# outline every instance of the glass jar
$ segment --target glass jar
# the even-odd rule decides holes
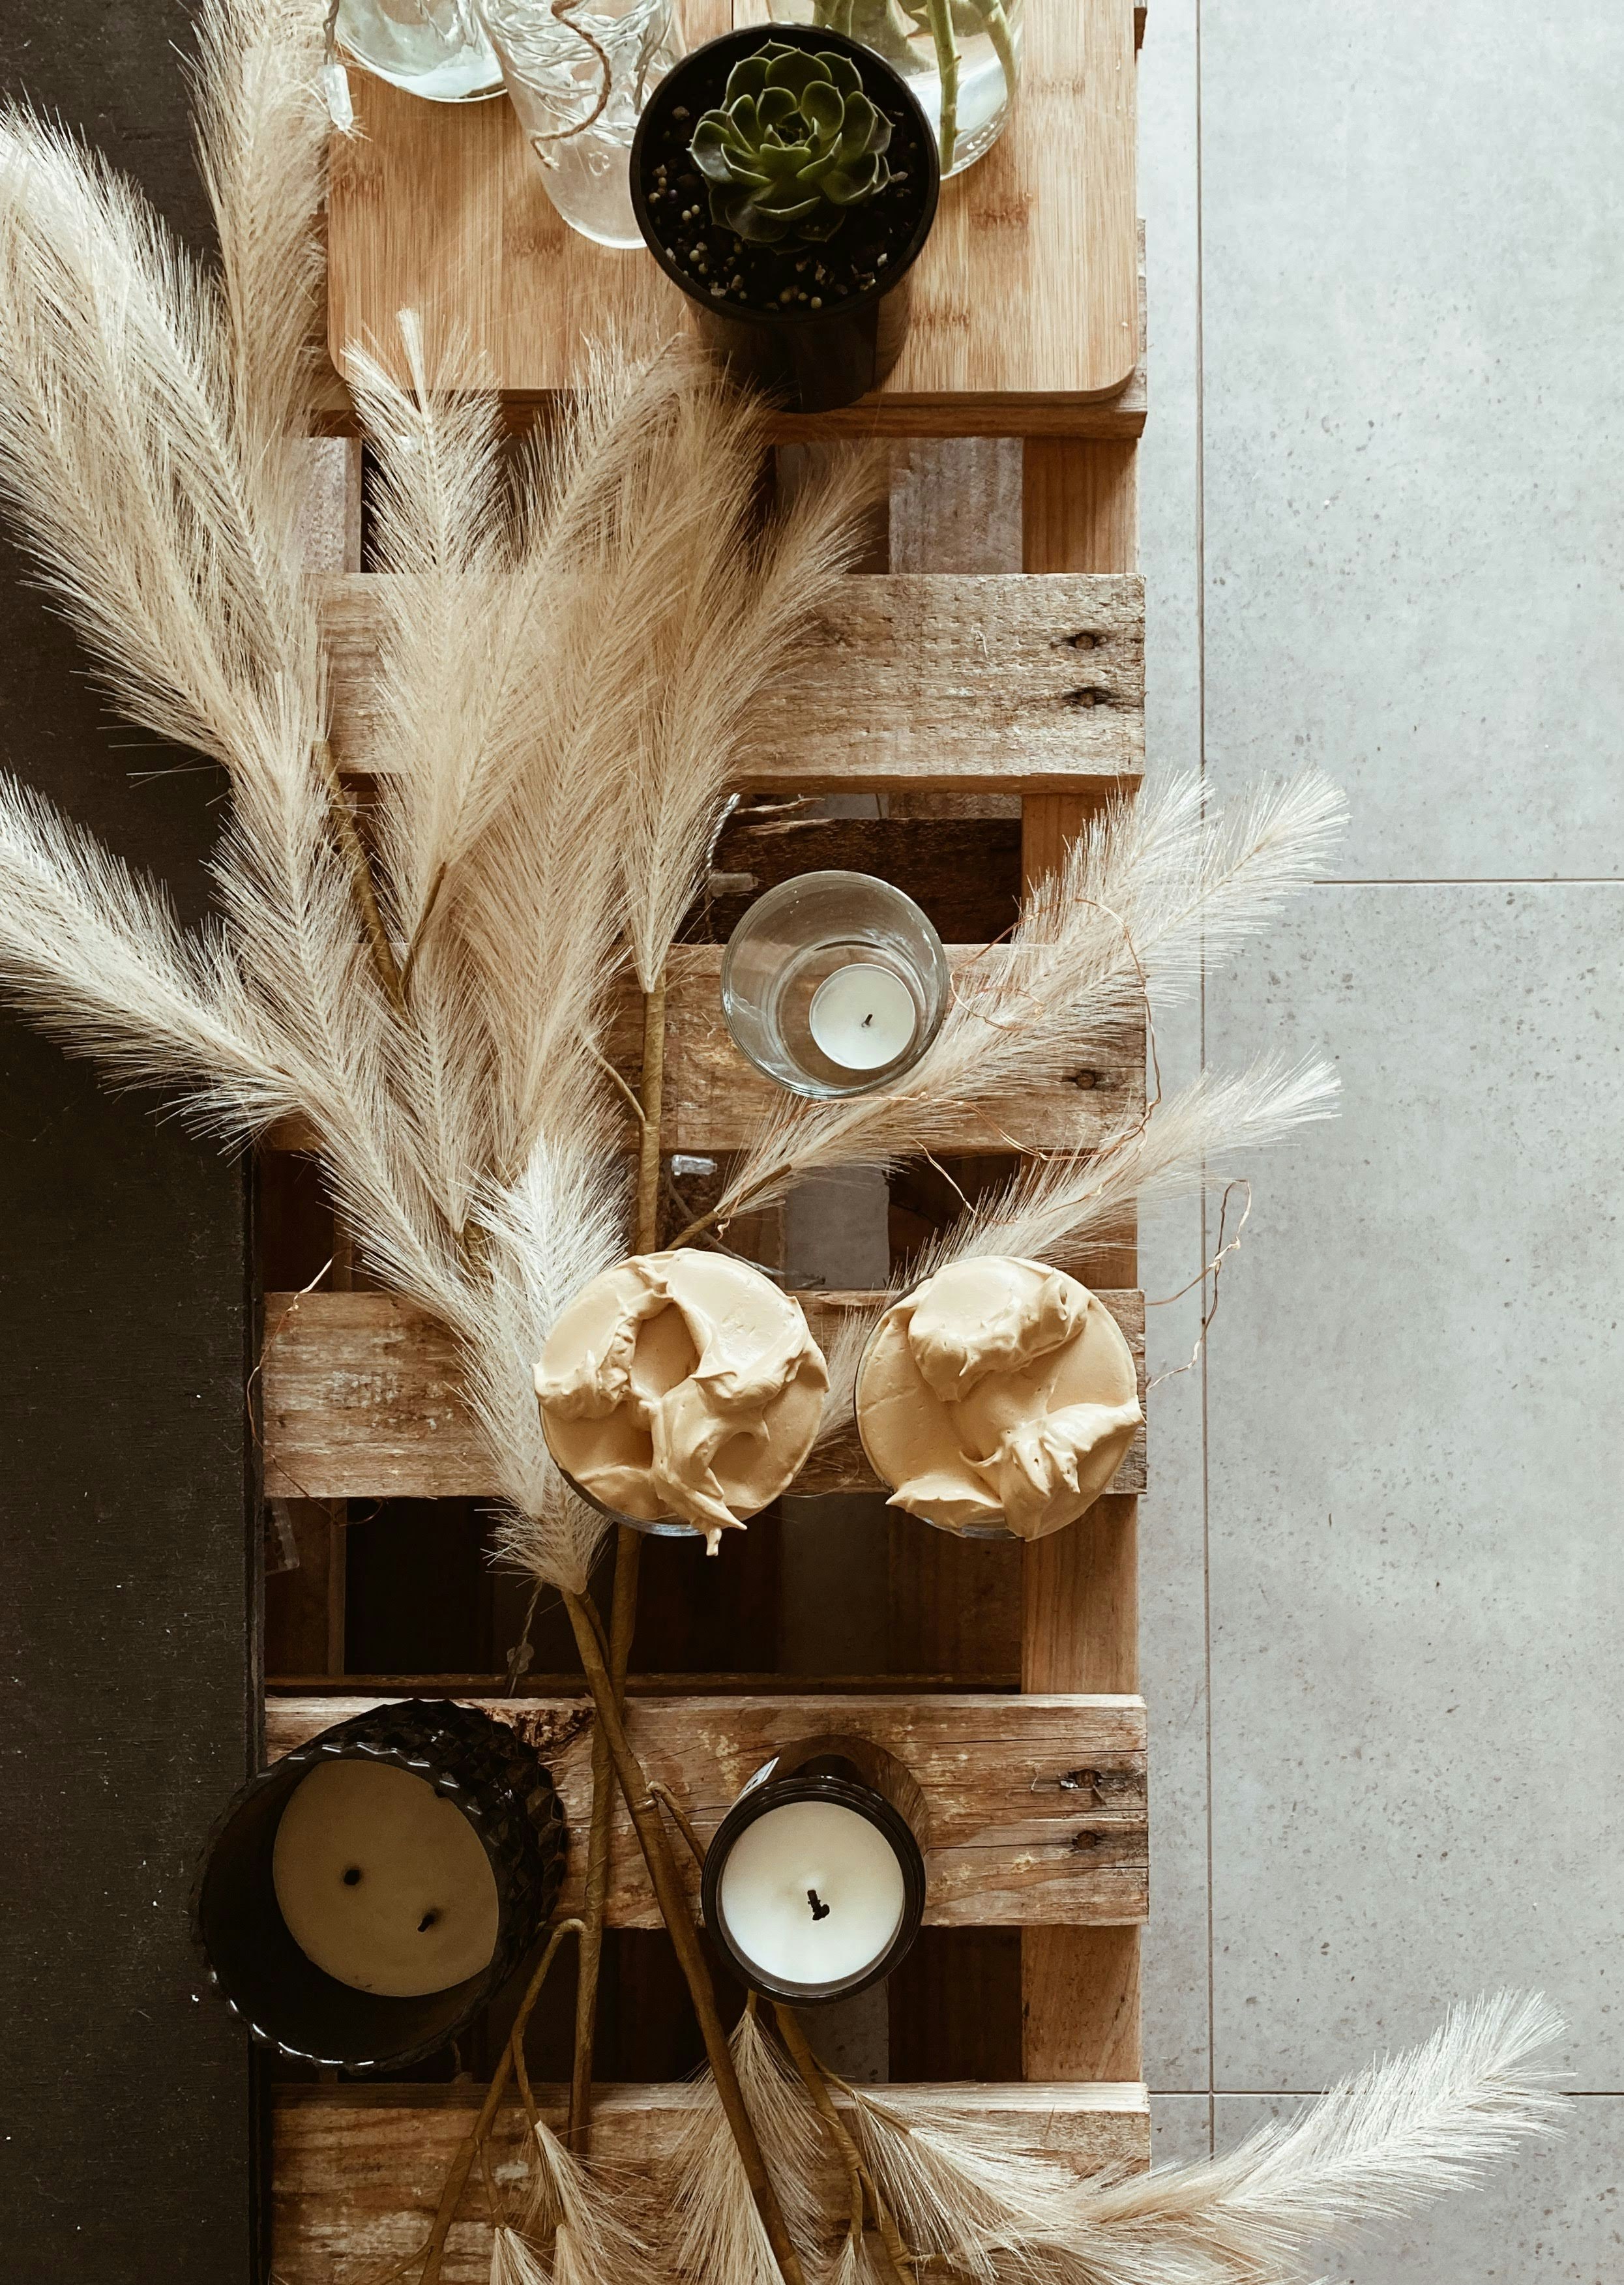
[[[907,80],[938,136],[943,179],[961,172],[989,150],[1008,124],[1018,81],[1024,0],[768,0],[773,22],[842,32],[877,52]]]
[[[737,1047],[759,1071],[793,1093],[813,1098],[839,1098],[895,1085],[918,1063],[934,1040],[948,1003],[951,977],[941,940],[927,917],[906,893],[881,879],[857,873],[828,871],[796,876],[754,902],[729,941],[723,961],[720,993],[725,1021]]]
[[[473,0],[339,0],[333,24],[337,43],[369,71],[414,95],[443,102],[483,100],[503,92],[503,69],[479,20]]]
[[[563,10],[545,0],[480,0],[483,20],[506,75],[508,93],[542,169],[545,185],[561,217],[578,232],[607,247],[632,247],[642,244],[630,194],[630,152],[639,114],[648,95],[685,52],[671,0],[598,0]]]

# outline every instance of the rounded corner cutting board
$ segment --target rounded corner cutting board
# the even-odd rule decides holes
[[[1036,413],[1114,397],[1134,376],[1139,347],[1134,24],[1131,0],[1026,0],[1021,95],[1011,127],[987,157],[944,188],[937,225],[916,269],[912,330],[900,364],[870,405],[896,409],[975,402],[1008,406],[1007,431],[1019,433],[1023,405]],[[570,386],[585,341],[611,331],[632,348],[657,342],[681,322],[681,297],[639,250],[607,250],[569,231],[554,211],[511,106],[502,100],[458,106],[417,100],[351,67],[357,132],[333,139],[329,210],[329,346],[341,374],[349,343],[398,363],[397,313],[417,310],[442,384],[492,388],[524,398]],[[684,23],[690,45],[763,13],[758,0],[686,0]]]

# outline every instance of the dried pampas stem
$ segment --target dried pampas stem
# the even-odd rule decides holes
[[[1561,2030],[1560,2019],[1538,1996],[1503,1994],[1455,2010],[1426,2044],[1372,2067],[1310,2106],[1295,2122],[1267,2125],[1229,2155],[1075,2193],[1069,2215],[1058,2205],[1044,2218],[991,2234],[985,2242],[1000,2272],[1098,2285],[1295,2285],[1322,2275],[1324,2245],[1378,2220],[1400,2218],[1449,2190],[1469,2185],[1525,2137],[1555,2132],[1560,2115],[1553,2070],[1534,2058]]]
[[[527,1990],[499,2062],[473,2128],[459,2146],[448,2173],[428,2239],[421,2253],[420,2285],[438,2285],[446,2240],[473,2167],[481,2155],[522,2046],[526,2027],[561,1942],[568,1934],[580,1934],[581,1921],[572,1919],[555,1925]],[[412,2266],[419,2258],[414,2255],[405,2266]]]
[[[592,1761],[592,1789],[586,1878],[585,1925],[581,1944],[568,2136],[572,2149],[584,2149],[588,2140],[599,1982],[608,1885],[608,1859],[615,1788],[613,1762],[605,1725],[600,1721],[594,1728]],[[639,1097],[635,1099],[641,1120],[636,1205],[635,1248],[642,1253],[657,1248],[667,990],[663,967],[653,988],[645,994],[642,1065]],[[609,1646],[609,1674],[617,1705],[624,1707],[625,1680],[635,1624],[642,1535],[628,1525],[617,1526]]]
[[[349,868],[357,908],[380,981],[398,1015],[404,1015],[404,979],[379,907],[371,864],[328,740],[314,741],[313,750],[318,766],[327,783],[334,829]]]
[[[612,2213],[595,2181],[540,2116],[521,2046],[515,2050],[515,2074],[531,2137],[530,2151],[534,2163],[521,2242],[528,2258],[533,2258],[530,2240],[548,2235],[553,2238],[551,2277],[541,2272],[545,2285],[632,2285],[652,2273],[648,2250],[640,2239]]]
[[[659,1906],[689,1991],[720,2100],[757,2212],[785,2285],[805,2285],[801,2265],[738,2081],[718,2010],[710,1974],[655,1802],[628,1740],[591,1610],[580,1596],[566,1590],[563,1596],[600,1727],[608,1732],[616,1776],[627,1802]]]
[[[679,2275],[710,2285],[774,2285],[775,2258],[728,2130],[718,2085],[712,2071],[701,2081],[700,2100],[679,2142],[676,2205],[682,2223],[673,2258]],[[762,2031],[752,1992],[728,2043],[730,2062],[763,2142],[772,2148],[791,2232],[810,2254],[820,2247],[825,2231],[820,2198],[820,2153],[818,2124],[803,2087]]]
[[[820,2115],[851,2184],[851,2214],[847,2243],[854,2258],[862,2235],[865,2209],[880,2237],[891,2285],[913,2285],[917,2265],[902,2240],[883,2198],[861,2153],[836,2108],[823,2066],[819,2062],[792,2008],[774,2002],[775,2019],[788,2051]]]
[[[585,1889],[584,1927],[580,1946],[576,2026],[567,2136],[572,2150],[584,2150],[588,2145],[599,1981],[608,1888],[609,1849],[616,1785],[609,1739],[600,1720],[594,1726],[592,1758],[592,1789]],[[617,1527],[609,1641],[609,1675],[617,1706],[624,1707],[625,1681],[634,1629],[642,1540],[637,1530],[623,1524]]]
[[[702,1871],[707,1853],[690,1818],[671,1789],[661,1782],[650,1781],[649,1794],[662,1804],[676,1826],[696,1866]]]
[[[1255,788],[1223,814],[1209,814],[1203,783],[1195,775],[1168,780],[1134,803],[1118,802],[1070,851],[1064,868],[1032,890],[1013,935],[996,960],[984,954],[957,971],[953,1001],[930,1052],[895,1089],[828,1102],[782,1103],[765,1119],[714,1212],[683,1235],[687,1237],[780,1196],[793,1181],[831,1164],[888,1165],[921,1149],[922,1137],[950,1138],[995,1109],[1016,1127],[1032,1098],[1109,1052],[1150,1004],[1168,1004],[1192,991],[1203,968],[1259,930],[1281,901],[1322,871],[1345,816],[1340,794],[1313,771],[1290,781]]]
[[[642,1081],[639,1092],[642,1119],[640,1136],[636,1208],[636,1247],[639,1252],[651,1252],[658,1248],[661,1156],[668,977],[663,968],[654,985],[645,994]]]

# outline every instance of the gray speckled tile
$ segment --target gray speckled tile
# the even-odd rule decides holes
[[[1208,1354],[1216,2085],[1256,2090],[1322,2085],[1353,2055],[1424,2031],[1447,1998],[1504,1983],[1544,1987],[1567,2012],[1580,2087],[1624,2089],[1624,2023],[1617,2013],[1624,1920],[1624,1708],[1620,1418],[1624,1236],[1619,1187],[1624,886],[1480,886],[1318,889],[1236,978],[1207,985],[1208,1048],[1231,1064],[1260,1044],[1332,1051],[1345,1087],[1344,1118],[1259,1165],[1256,1216]]]
[[[1147,1369],[1151,1378],[1168,1374],[1148,1395],[1149,1484],[1140,1504],[1141,1684],[1149,1713],[1150,1913],[1142,1952],[1145,2077],[1157,2089],[1205,2091],[1210,2080],[1205,1523],[1203,1494],[1203,1387],[1200,1369],[1184,1370],[1200,1335],[1201,1288],[1166,1300],[1198,1277],[1205,1255],[1200,1201],[1167,1205],[1143,1219],[1139,1276],[1150,1307],[1147,1312]],[[1199,1064],[1199,1010],[1192,1006],[1158,1021],[1158,1052],[1165,1088],[1177,1087]]]
[[[1212,2146],[1211,2099],[1207,2094],[1151,2093],[1152,2165],[1158,2167],[1192,2163],[1210,2156]]]
[[[1624,530],[1619,471],[1624,444],[1624,170],[1618,163],[1618,92],[1624,81],[1624,9],[1607,0],[1454,0],[1447,8],[1394,8],[1389,0],[1338,0],[1306,12],[1293,0],[1221,0],[1201,13],[1208,760],[1227,776],[1314,757],[1352,787],[1359,813],[1345,869],[1356,876],[1591,876],[1624,871],[1624,776],[1613,760],[1624,690]]]
[[[1142,1943],[1144,2073],[1155,2088],[1205,2090],[1209,2078],[1205,1633],[1201,1377],[1193,1371],[1164,1382],[1149,1399],[1150,1490],[1141,1503],[1141,1675],[1150,1721],[1151,1917]],[[1152,407],[1140,456],[1142,561],[1147,585],[1147,741],[1151,771],[1195,769],[1200,762],[1198,348],[1196,25],[1192,7],[1158,8],[1140,65],[1141,183],[1147,244]],[[1201,1208],[1192,1204],[1148,1216],[1141,1231],[1141,1280],[1150,1299],[1173,1294],[1198,1271],[1203,1259]],[[1199,1329],[1198,1293],[1148,1314],[1148,1367],[1153,1377],[1185,1362]],[[1194,1005],[1157,1026],[1165,1085],[1174,1086],[1200,1066],[1199,1006]],[[1198,2096],[1204,2139],[1205,2093]]]
[[[1597,2095],[1573,2100],[1559,2140],[1530,2145],[1473,2190],[1455,2193],[1408,2223],[1387,2226],[1328,2264],[1323,2285],[1616,2285],[1624,2273],[1624,2221],[1620,2210],[1620,2156],[1624,2150],[1624,2098]],[[1215,2140],[1220,2152],[1232,2148],[1265,2119],[1288,2112],[1293,2106],[1255,2098],[1220,2095],[1215,2101]]]

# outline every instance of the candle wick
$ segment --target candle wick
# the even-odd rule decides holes
[[[810,1888],[806,1891],[814,1922],[829,1916],[832,1908],[820,1899],[815,1889]]]
[[[874,1022],[874,1014],[872,1010],[862,1018],[862,1025],[866,1028]]]

